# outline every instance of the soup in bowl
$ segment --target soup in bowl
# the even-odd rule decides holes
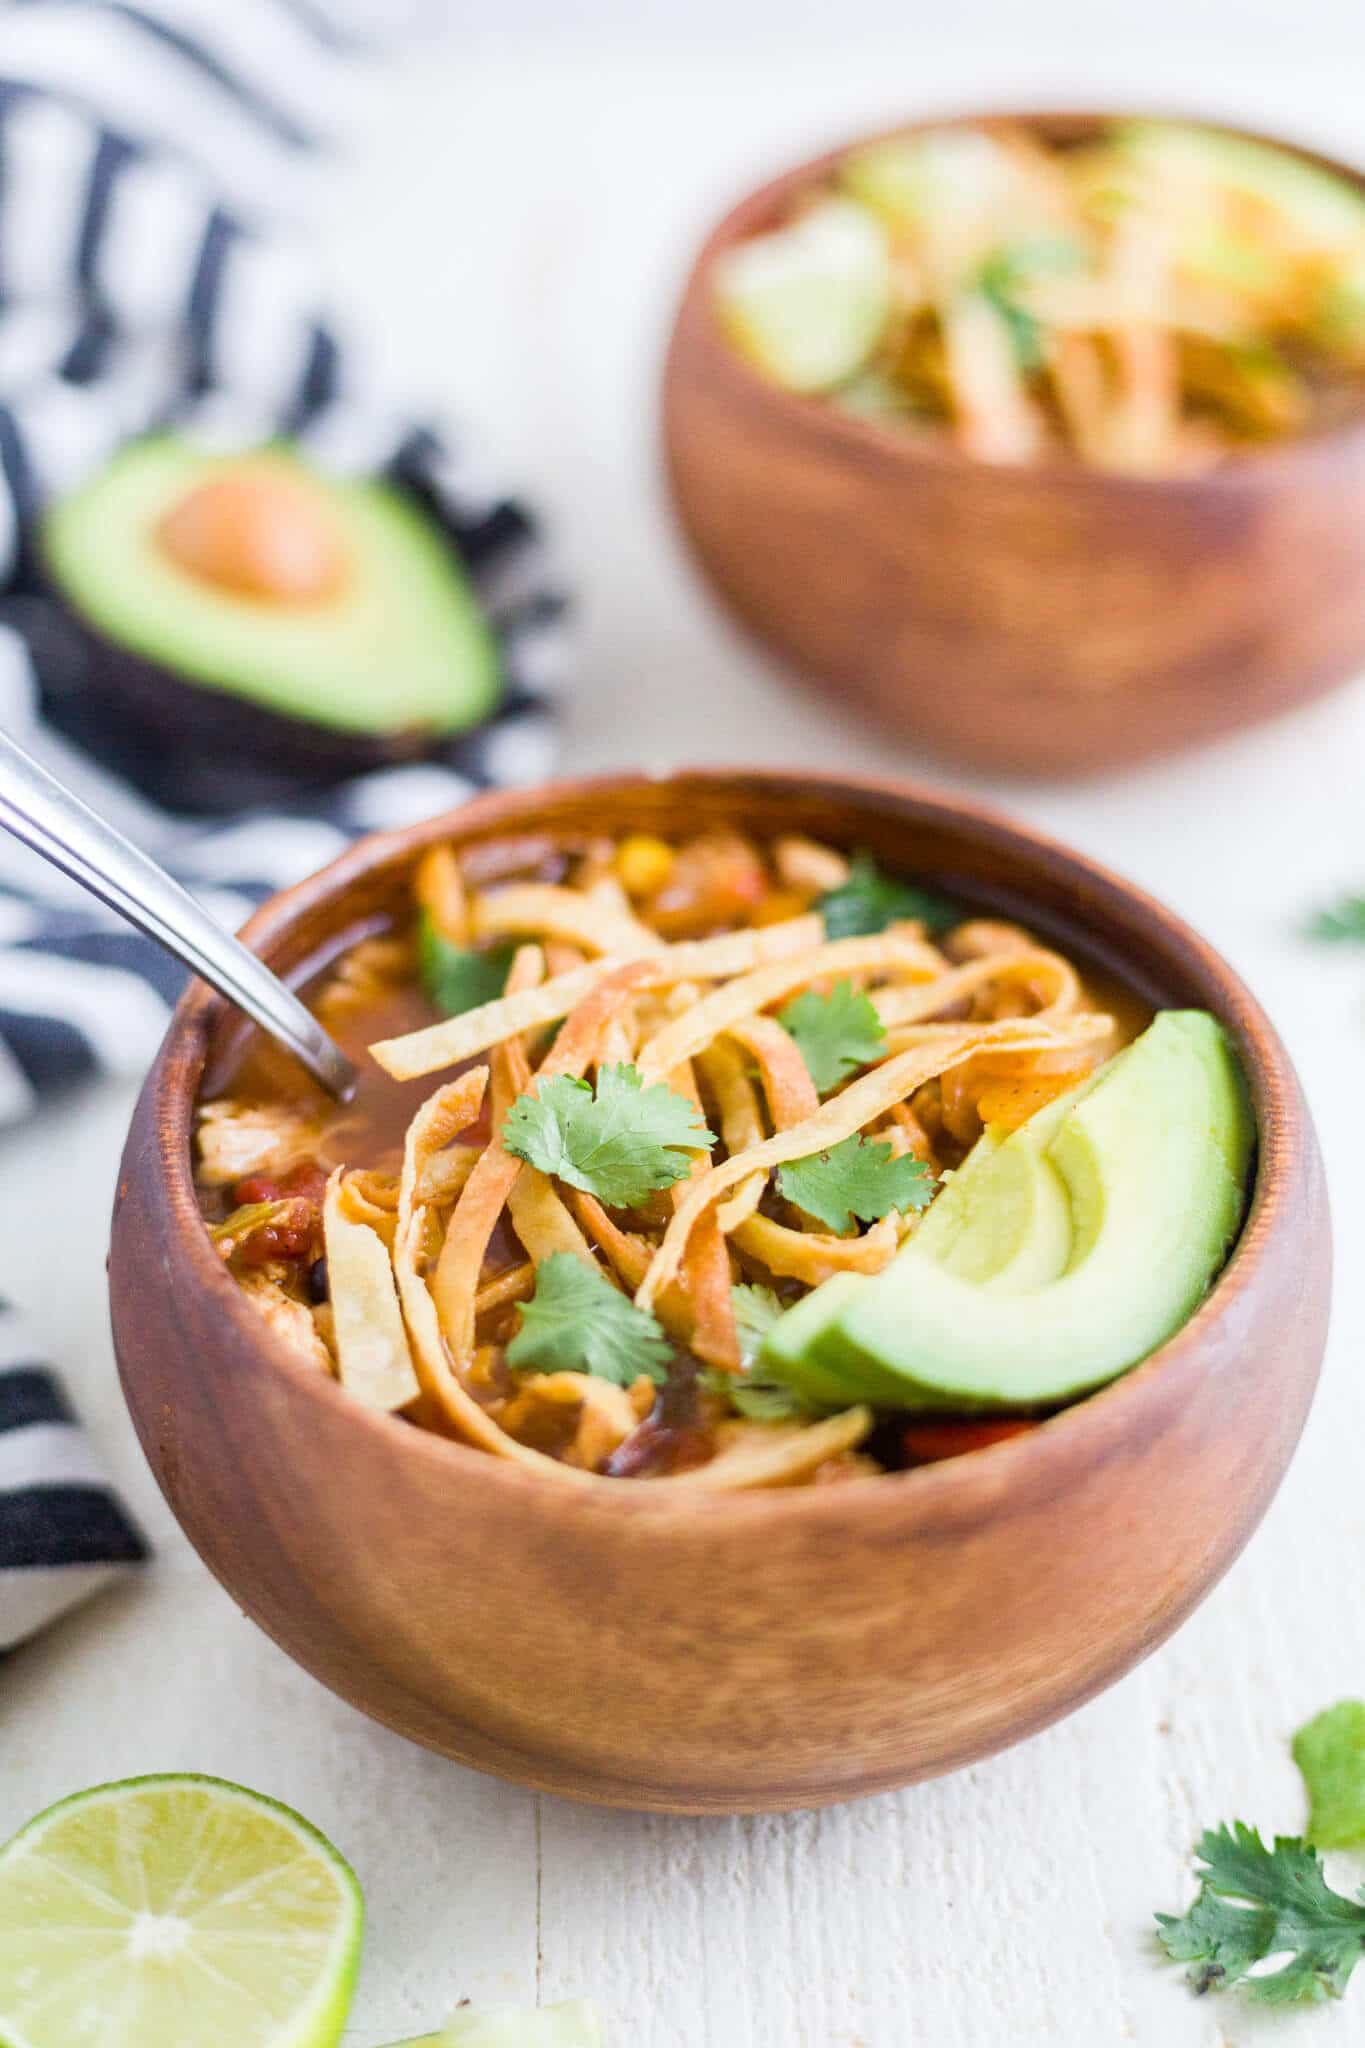
[[[698,1810],[803,1803],[925,1775],[1026,1732],[1104,1683],[1171,1627],[1244,1541],[1290,1454],[1320,1355],[1328,1246],[1316,1150],[1284,1052],[1232,973],[1164,911],[1076,858],[973,810],[886,786],[716,773],[504,795],[363,846],[259,915],[253,934],[269,959],[309,972],[313,1006],[363,1066],[357,1097],[338,1109],[199,990],[185,999],[130,1138],[111,1265],[118,1355],[142,1439],[186,1529],[235,1594],[301,1661],[369,1710],[453,1755],[585,1797]]]

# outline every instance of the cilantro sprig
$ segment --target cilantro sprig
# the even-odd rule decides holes
[[[1354,1901],[1328,1887],[1318,1852],[1298,1837],[1277,1837],[1268,1849],[1257,1831],[1239,1822],[1204,1832],[1198,1847],[1200,1890],[1190,1910],[1182,1916],[1156,1915],[1159,1939],[1172,1960],[1189,1964],[1188,1980],[1197,1993],[1240,1984],[1251,1997],[1266,2004],[1283,2005],[1341,1996],[1357,1963],[1365,1956],[1365,1891]],[[1252,1975],[1253,1966],[1272,1958],[1283,1958],[1274,1969]]]
[[[873,1223],[891,1211],[921,1210],[930,1203],[936,1184],[928,1166],[912,1155],[894,1156],[890,1145],[856,1134],[823,1151],[779,1166],[776,1179],[782,1196],[841,1236],[852,1235],[857,1221]]]
[[[823,1096],[838,1088],[850,1074],[882,1057],[886,1034],[871,999],[845,978],[836,981],[826,995],[809,989],[792,998],[777,1014],[777,1020],[795,1040],[818,1093]]]
[[[542,1081],[535,1095],[521,1095],[512,1105],[501,1128],[504,1148],[545,1172],[594,1195],[610,1207],[630,1207],[688,1175],[692,1153],[713,1148],[716,1136],[705,1127],[695,1103],[659,1082],[646,1088],[638,1069],[625,1063],[600,1067],[595,1087],[562,1074]]]
[[[935,893],[885,874],[871,855],[860,852],[851,861],[848,877],[842,884],[818,898],[815,907],[823,916],[828,940],[878,933],[899,920],[919,920],[931,934],[946,930],[962,920],[959,909]]]
[[[1365,943],[1365,896],[1348,894],[1341,897],[1334,904],[1322,907],[1309,918],[1305,926],[1305,934],[1310,938],[1330,943]]]
[[[418,961],[421,984],[431,1003],[446,1016],[458,1015],[497,999],[504,991],[516,945],[504,941],[482,951],[458,946],[442,934],[427,912],[423,912],[418,926]]]
[[[538,1373],[578,1370],[629,1387],[641,1374],[662,1385],[673,1348],[653,1315],[638,1308],[606,1280],[571,1253],[552,1253],[537,1267],[535,1292],[521,1307],[521,1328],[506,1349],[507,1363],[516,1370]]]

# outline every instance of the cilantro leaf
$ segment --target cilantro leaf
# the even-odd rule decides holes
[[[1183,1916],[1156,1915],[1159,1939],[1173,1960],[1189,1963],[1188,1979],[1196,1992],[1242,1983],[1250,1996],[1269,2005],[1341,1997],[1355,1965],[1365,1956],[1365,1892],[1356,1902],[1328,1887],[1317,1851],[1296,1837],[1277,1837],[1269,1850],[1256,1830],[1236,1823],[1205,1832],[1197,1848],[1201,1888],[1191,1909]],[[1285,1957],[1271,1972],[1249,1976],[1253,1964]]]
[[[423,912],[418,926],[418,959],[421,984],[431,1003],[446,1016],[458,1015],[497,999],[504,991],[516,945],[502,942],[483,951],[456,946],[440,932],[427,912]]]
[[[610,1207],[632,1207],[654,1190],[668,1186],[689,1174],[691,1152],[710,1149],[717,1140],[704,1125],[695,1103],[659,1082],[646,1088],[638,1070],[630,1064],[605,1065],[598,1070],[595,1092],[587,1082],[560,1075],[544,1080],[535,1095],[522,1095],[512,1105],[501,1128],[504,1148],[545,1172],[593,1194]]]
[[[920,1210],[928,1205],[936,1184],[926,1164],[911,1155],[893,1156],[891,1144],[872,1141],[857,1133],[822,1152],[783,1164],[776,1172],[781,1195],[841,1237],[853,1234],[856,1219],[871,1223],[893,1210]]]
[[[808,1413],[800,1396],[791,1388],[755,1372],[754,1365],[765,1336],[783,1313],[782,1303],[771,1289],[758,1285],[739,1284],[731,1289],[743,1368],[740,1374],[709,1368],[700,1373],[699,1382],[705,1392],[725,1398],[738,1413],[751,1420],[766,1421],[785,1420]]]
[[[1318,1849],[1365,1847],[1365,1703],[1347,1699],[1323,1711],[1298,1731],[1293,1740],[1293,1756],[1305,1780],[1311,1805],[1307,1837]]]
[[[1074,271],[1084,263],[1083,245],[1071,238],[1062,236],[1033,236],[1006,243],[987,256],[977,272],[976,288],[998,312],[1008,331],[1018,368],[1028,375],[1043,368],[1045,355],[1042,324],[1017,294],[1035,279]]]
[[[871,999],[845,978],[835,982],[826,996],[809,989],[797,995],[777,1013],[777,1020],[795,1040],[818,1093],[823,1096],[835,1090],[851,1073],[881,1057],[886,1035]]]
[[[1344,895],[1333,905],[1320,908],[1306,923],[1305,936],[1327,942],[1365,942],[1365,895]]]
[[[626,1387],[642,1374],[662,1385],[673,1348],[653,1315],[638,1308],[607,1281],[571,1253],[551,1253],[537,1268],[535,1292],[521,1307],[521,1328],[506,1349],[507,1363],[516,1370],[540,1373],[584,1371]]]
[[[894,921],[920,920],[930,934],[941,932],[961,921],[961,912],[939,895],[884,874],[870,854],[860,853],[853,858],[846,881],[817,899],[815,908],[823,914],[827,939],[873,934],[883,930]]]

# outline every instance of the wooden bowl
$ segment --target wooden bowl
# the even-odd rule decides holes
[[[1010,914],[1122,971],[1150,1000],[1207,1006],[1227,1022],[1248,1072],[1258,1121],[1259,1163],[1248,1220],[1228,1267],[1199,1311],[1169,1344],[1121,1381],[1024,1437],[947,1464],[831,1487],[681,1500],[636,1481],[564,1490],[478,1452],[366,1410],[276,1342],[219,1261],[196,1209],[190,1150],[193,1105],[207,1056],[222,1044],[230,1013],[200,984],[184,996],[137,1110],[118,1185],[110,1269],[114,1331],[123,1385],[146,1454],[184,1530],[236,1601],[313,1675],[374,1717],[448,1756],[536,1787],[602,1803],[683,1812],[778,1810],[866,1794],[946,1771],[1032,1733],[1112,1682],[1177,1626],[1236,1556],[1267,1506],[1300,1434],[1320,1363],[1329,1293],[1330,1233],[1318,1147],[1293,1069],[1266,1017],[1229,967],[1170,912],[1096,865],[974,807],[896,784],[717,770],[658,780],[628,777],[483,796],[450,815],[361,842],[330,867],[264,906],[246,929],[257,950],[281,970],[297,970],[397,904],[421,848],[528,829],[689,831],[718,822],[816,833]]]
[[[946,756],[997,772],[1068,774],[1119,767],[1253,724],[1322,694],[1365,666],[1365,417],[1238,457],[1216,471],[1182,480],[1126,477],[1057,461],[1022,466],[988,465],[947,445],[918,443],[767,383],[732,347],[714,319],[711,269],[722,250],[778,223],[797,196],[836,165],[848,145],[783,174],[733,208],[706,242],[686,286],[667,357],[662,398],[666,458],[676,510],[703,572],[739,618],[808,679],[858,703]],[[1058,143],[1094,135],[1105,117],[1089,114],[1011,116]],[[1307,151],[1295,151],[1360,186],[1365,175]]]

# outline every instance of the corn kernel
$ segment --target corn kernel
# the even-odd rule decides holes
[[[661,840],[651,835],[638,834],[626,837],[618,849],[615,860],[616,874],[628,895],[637,900],[651,897],[666,883],[673,869],[675,856],[671,848]]]

